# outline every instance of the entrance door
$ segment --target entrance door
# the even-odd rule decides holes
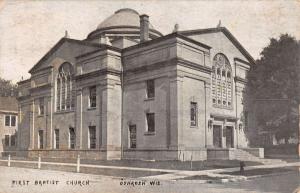
[[[231,126],[226,126],[226,147],[228,148],[232,148],[233,146],[233,138],[234,140],[233,133],[233,127]]]
[[[129,126],[129,130],[130,136],[129,136],[130,138],[130,148],[136,148],[136,125],[131,125]]]
[[[217,125],[213,125],[213,143],[214,147],[222,147],[221,131],[221,126]]]

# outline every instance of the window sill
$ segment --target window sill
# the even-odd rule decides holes
[[[198,129],[198,128],[197,124],[196,126],[192,126],[191,124],[190,128]]]
[[[151,135],[155,135],[157,133],[153,132],[145,132],[144,135],[148,135],[146,136]]]
[[[55,114],[59,114],[70,113],[75,112],[75,110],[62,110],[60,111],[56,111]]]
[[[86,109],[89,111],[96,110],[96,107],[90,107]]]
[[[152,101],[156,98],[153,97],[151,98],[145,98],[144,101]]]
[[[213,107],[218,108],[230,110],[233,110],[233,106],[226,106],[215,104],[213,104]]]
[[[43,117],[44,117],[44,113],[43,115],[37,115],[38,118]]]

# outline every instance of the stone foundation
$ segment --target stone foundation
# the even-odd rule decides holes
[[[152,160],[173,160],[188,161],[192,159],[193,161],[206,160],[207,156],[206,149],[196,149],[194,150],[125,150],[124,153],[124,159],[133,159]]]
[[[220,159],[227,160],[231,160],[235,159],[235,157],[234,148],[229,148],[225,149],[219,148],[209,148],[211,149],[207,149],[207,159],[209,160]]]
[[[115,151],[95,150],[29,150],[27,151],[19,151],[15,154],[19,157],[23,157],[36,158],[40,155],[43,158],[65,158],[76,159],[79,154],[81,159],[102,160],[116,160],[120,159],[121,153],[120,151]]]
[[[122,159],[143,160],[171,160],[190,161],[213,160],[217,159],[226,160],[232,160],[236,159],[236,148],[230,148],[193,148],[194,149],[176,150],[172,150],[168,149],[164,150],[134,149],[128,149],[124,150]],[[65,158],[76,159],[79,154],[81,159],[100,160],[117,160],[121,159],[121,150],[109,150],[111,151],[103,150],[30,150],[26,151],[3,152],[1,156],[7,156],[9,153],[12,156],[22,157],[37,158],[40,153],[42,158]],[[264,157],[264,153],[263,148],[244,148],[240,149],[247,152],[257,157],[262,158]]]

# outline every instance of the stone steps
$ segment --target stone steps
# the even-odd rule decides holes
[[[252,155],[252,154],[240,149],[236,149],[235,152],[235,157],[237,160],[250,161],[254,161],[259,162],[265,165],[276,164],[283,164],[288,162],[278,159],[268,159],[260,158],[256,156]]]

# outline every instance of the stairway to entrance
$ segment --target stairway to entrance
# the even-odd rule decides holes
[[[265,165],[276,164],[281,164],[286,163],[288,162],[278,159],[270,159],[260,158],[244,150],[240,149],[235,149],[235,157],[237,160],[248,161],[254,161],[259,162]]]

